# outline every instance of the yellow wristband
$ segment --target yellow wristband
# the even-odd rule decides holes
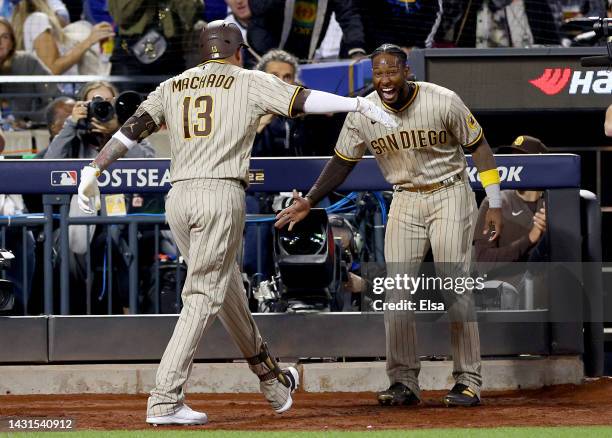
[[[481,172],[479,174],[480,178],[483,188],[485,188],[488,186],[492,184],[500,184],[500,179],[498,170],[496,168]]]

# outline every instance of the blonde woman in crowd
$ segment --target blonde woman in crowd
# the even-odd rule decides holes
[[[38,57],[49,69],[54,75],[67,74],[72,75],[79,74],[78,65],[82,58],[89,48],[103,40],[114,37],[113,27],[108,23],[102,22],[92,27],[89,36],[81,41],[76,43],[68,38],[57,17],[45,0],[21,0],[16,6],[13,12],[12,21],[15,33],[17,49],[35,53]]]

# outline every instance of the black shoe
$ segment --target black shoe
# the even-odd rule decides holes
[[[457,383],[444,398],[444,403],[448,406],[460,406],[471,407],[480,404],[480,400],[476,393],[472,389],[465,385],[460,383]]]
[[[419,398],[404,384],[398,382],[393,384],[386,390],[378,393],[377,397],[380,404],[383,405],[415,405],[419,403]]]

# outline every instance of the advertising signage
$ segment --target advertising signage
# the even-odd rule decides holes
[[[530,49],[467,50],[454,49],[463,52],[463,56],[459,56],[451,50],[443,50],[453,56],[446,56],[442,53],[437,53],[433,56],[425,56],[421,66],[426,80],[451,89],[458,93],[469,107],[474,111],[559,110],[603,109],[612,103],[612,71],[603,67],[589,68],[580,66],[580,57],[592,55],[593,52],[582,53],[571,49]]]

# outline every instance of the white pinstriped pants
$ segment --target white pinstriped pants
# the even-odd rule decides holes
[[[245,357],[252,357],[259,353],[262,340],[249,309],[236,257],[242,238],[245,217],[244,190],[240,183],[234,180],[202,179],[176,182],[170,191],[166,204],[167,219],[180,251],[187,263],[187,276],[182,292],[183,307],[172,336],[167,346],[156,374],[156,385],[149,398],[147,412],[148,416],[159,416],[172,414],[182,405],[184,398],[184,386],[190,374],[197,346],[217,315]]]
[[[431,246],[438,276],[444,277],[468,274],[471,257],[471,249],[477,210],[474,194],[466,178],[452,186],[427,194],[404,191],[394,193],[385,235],[385,256],[389,277],[406,274],[416,277],[424,257]],[[444,293],[444,298],[450,321],[452,351],[454,364],[453,375],[456,381],[469,386],[479,394],[482,382],[479,334],[472,294]],[[416,326],[413,311],[394,311],[386,310],[385,315],[387,373],[391,383],[402,382],[419,397],[418,375],[420,370],[420,361],[417,352]],[[400,289],[386,292],[386,302],[398,302],[403,299],[410,299],[410,294]]]

